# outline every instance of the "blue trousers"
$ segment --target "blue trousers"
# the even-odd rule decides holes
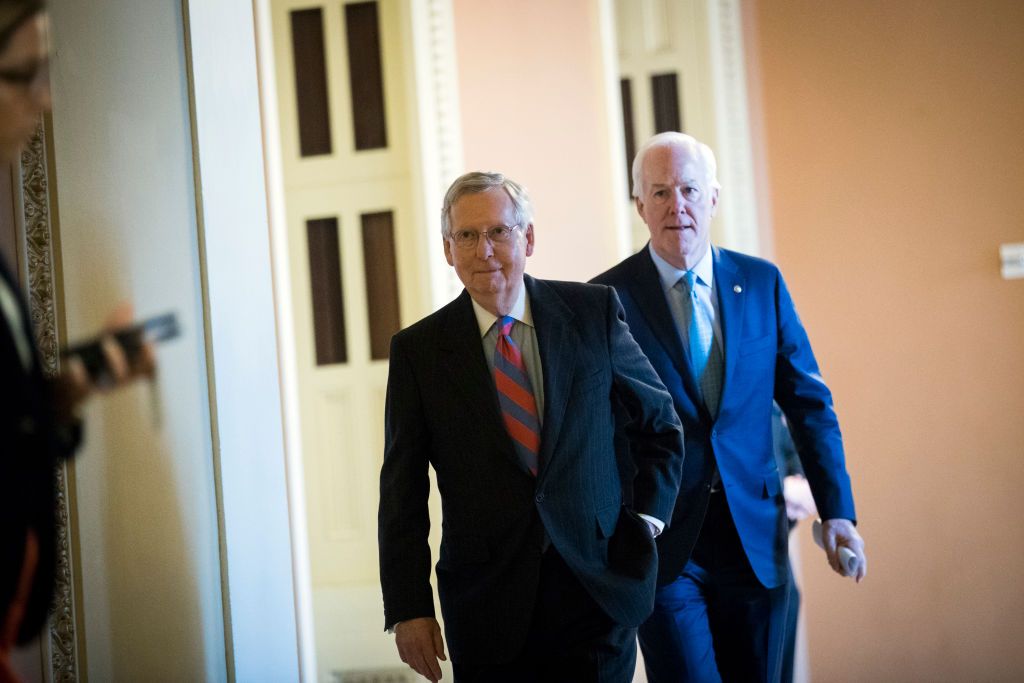
[[[683,571],[674,581],[657,589],[654,613],[639,629],[638,635],[649,683],[776,682],[780,679],[787,610],[788,584],[769,590],[760,583],[747,560],[723,494],[713,493],[697,545]]]

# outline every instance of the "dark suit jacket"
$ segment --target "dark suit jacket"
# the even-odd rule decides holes
[[[771,417],[773,397],[785,412],[821,517],[855,519],[854,503],[845,464],[841,436],[830,393],[821,376],[808,339],[779,270],[768,261],[713,247],[714,273],[725,358],[722,394],[718,416],[713,420],[701,400],[655,266],[647,247],[593,280],[617,288],[632,333],[668,389],[684,427],[687,455],[672,527],[658,539],[660,563],[659,583],[669,583],[679,575],[697,540],[707,506],[713,468],[717,461],[728,504],[748,559],[760,582],[771,589],[785,582],[788,572],[787,521],[780,479],[773,453]]]
[[[681,431],[667,392],[629,333],[614,289],[585,284],[536,280],[526,277],[541,362],[545,395],[538,476],[534,479],[521,467],[502,420],[469,295],[465,292],[445,307],[394,336],[391,347],[379,518],[380,565],[386,624],[434,615],[428,542],[428,463],[435,471],[443,509],[442,536],[436,579],[452,659],[503,662],[515,656],[525,642],[537,588],[545,535],[599,605],[618,623],[637,626],[652,610],[656,568],[655,546],[644,523],[622,505],[622,488],[615,457],[612,395],[627,406],[631,421],[626,427],[636,465],[634,510],[667,521],[674,506],[682,462]]]
[[[57,427],[53,414],[51,385],[44,379],[33,339],[26,340],[33,351],[32,367],[26,371],[17,352],[14,336],[5,316],[0,315],[0,621],[6,615],[22,569],[27,531],[33,528],[39,541],[39,561],[28,606],[18,634],[18,642],[25,642],[37,635],[45,622],[53,591],[55,543],[55,468],[59,459],[70,456],[77,444],[77,433]],[[15,279],[0,258],[0,275],[15,294],[20,291]],[[19,300],[23,323],[28,326],[30,320],[27,307]]]

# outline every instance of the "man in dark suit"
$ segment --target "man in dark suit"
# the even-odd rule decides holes
[[[446,256],[466,290],[447,306],[394,336],[391,346],[379,517],[380,567],[387,629],[394,628],[401,659],[430,680],[438,680],[445,647],[434,613],[428,542],[428,466],[435,470],[443,511],[442,537],[437,572],[438,592],[457,681],[630,681],[635,663],[635,628],[652,610],[657,560],[654,539],[674,507],[683,457],[681,432],[671,399],[627,329],[615,290],[603,286],[540,280],[524,275],[525,260],[534,249],[534,229],[528,197],[519,185],[499,174],[469,173],[456,180],[444,198],[442,231]],[[635,465],[632,507],[624,507],[615,448],[615,403],[628,417],[622,428]]]
[[[720,195],[712,150],[686,134],[662,133],[649,140],[638,152],[633,164],[635,204],[652,237],[644,249],[593,280],[617,288],[633,335],[668,388],[684,427],[686,457],[678,501],[669,529],[658,538],[660,566],[655,612],[638,630],[649,681],[778,680],[785,619],[788,575],[786,510],[773,454],[771,418],[773,397],[788,417],[806,475],[824,521],[826,553],[831,567],[842,574],[836,546],[848,546],[858,557],[857,581],[867,572],[863,543],[854,526],[855,511],[838,422],[808,340],[780,272],[772,263],[710,245],[710,225]]]

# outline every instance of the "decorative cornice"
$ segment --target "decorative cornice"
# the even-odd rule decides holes
[[[27,266],[29,310],[44,369],[48,376],[56,375],[59,367],[59,346],[57,300],[54,269],[53,234],[49,201],[49,188],[46,137],[46,129],[41,121],[36,133],[22,154],[21,163],[25,248]],[[47,680],[57,683],[69,683],[77,681],[75,618],[68,494],[68,475],[66,463],[60,463],[56,473],[56,539],[57,543],[54,604],[50,622],[49,637],[42,647],[49,656],[50,664]]]

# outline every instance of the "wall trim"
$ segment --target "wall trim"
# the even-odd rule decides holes
[[[753,157],[743,40],[744,40],[740,0],[706,0],[709,39],[708,48],[715,104],[714,108],[715,128],[717,135],[715,150],[719,166],[719,178],[726,194],[725,224],[719,225],[721,245],[757,256],[761,253],[761,235],[758,223],[758,208]]]
[[[453,8],[451,0],[428,0],[409,4],[412,38],[412,52],[408,61],[413,66],[415,92],[412,99],[416,104],[416,119],[410,127],[417,139],[414,153],[418,155],[418,169],[421,179],[416,185],[420,194],[418,207],[424,216],[423,251],[429,275],[431,310],[436,310],[458,296],[462,289],[462,284],[444,259],[440,231],[440,213],[444,194],[451,182],[465,171],[462,142],[456,61]]]
[[[59,372],[59,349],[63,339],[63,326],[59,280],[59,247],[55,208],[51,212],[51,203],[55,197],[52,148],[48,133],[50,123],[41,117],[40,124],[21,156],[20,170],[21,232],[24,242],[24,259],[30,317],[45,374],[52,377]],[[73,534],[71,492],[72,466],[66,461],[58,464],[56,471],[56,539],[57,543],[54,602],[48,629],[41,641],[44,673],[49,681],[68,683],[78,680],[78,634],[80,630],[77,618],[75,580],[77,571],[73,549],[78,546]]]

